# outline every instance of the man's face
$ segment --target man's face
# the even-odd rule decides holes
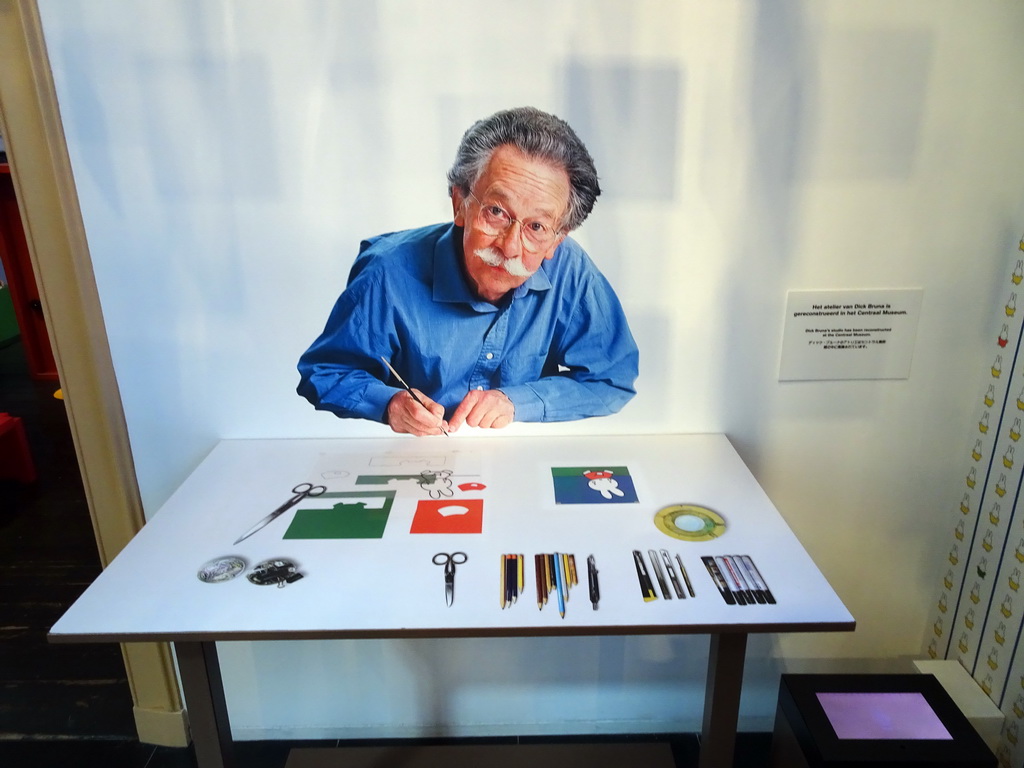
[[[465,269],[479,297],[495,304],[509,291],[524,283],[540,266],[545,259],[550,259],[565,236],[559,229],[568,207],[570,184],[567,173],[557,166],[529,157],[511,145],[502,145],[494,151],[485,170],[467,197],[457,187],[452,193],[455,224],[464,228],[463,242]],[[503,232],[492,235],[482,223],[482,211],[495,211],[494,206],[500,207],[515,221]],[[523,235],[522,226],[546,226],[558,233],[550,242],[539,248]]]

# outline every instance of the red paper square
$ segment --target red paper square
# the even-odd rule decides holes
[[[422,500],[418,502],[412,523],[410,533],[482,533],[483,499],[444,499],[442,500]]]

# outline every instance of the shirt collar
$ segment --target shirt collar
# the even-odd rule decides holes
[[[464,267],[460,262],[462,249],[459,240],[462,236],[463,229],[452,224],[442,234],[434,247],[433,299],[437,302],[469,303],[476,311],[496,311],[497,307],[493,304],[477,297],[464,274]],[[537,271],[513,291],[513,299],[520,299],[530,291],[543,291],[551,288],[551,283],[546,273],[547,259]]]

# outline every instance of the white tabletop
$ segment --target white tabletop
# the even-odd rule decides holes
[[[854,620],[723,435],[654,435],[591,437],[468,437],[222,441],[52,629],[50,639],[68,641],[230,640],[295,638],[818,631],[853,630]],[[283,539],[298,509],[329,509],[339,498],[307,499],[237,546],[231,542],[286,499],[295,484],[307,482],[326,484],[328,493],[394,491],[393,502],[382,537],[361,539]],[[452,501],[483,500],[481,533],[410,533],[417,506],[431,497],[417,481],[379,477],[417,475],[423,471],[452,470]],[[552,471],[552,467],[602,469],[625,466],[636,490],[636,502],[556,503]],[[726,605],[700,558],[704,555],[751,555],[776,599],[776,604]],[[652,601],[643,601],[631,552],[653,549],[681,555],[697,597],[663,599]],[[240,556],[251,566],[272,557],[294,561],[305,577],[282,588],[251,584],[244,574],[223,583],[204,583],[196,575],[206,562],[226,555]],[[534,553],[574,553],[579,577],[561,618],[553,601],[539,611],[533,574]],[[661,532],[653,522],[657,511],[675,504],[697,504],[714,510],[727,521],[723,535],[706,542],[683,541]],[[508,552],[526,555],[525,591],[513,606],[500,605],[500,557]],[[430,562],[435,552],[465,551],[469,560],[456,570],[454,605],[446,606],[442,568]],[[588,599],[586,560],[593,554],[599,571],[601,598],[596,612]]]

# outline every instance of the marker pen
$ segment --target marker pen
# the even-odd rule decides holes
[[[729,586],[732,591],[738,605],[746,605],[747,601],[744,593],[730,566],[722,556],[716,556],[715,561]]]
[[[719,590],[726,603],[732,605],[736,605],[736,599],[733,595],[719,567],[715,562],[715,558],[708,556],[702,556],[701,559]]]
[[[752,593],[755,600],[759,603],[764,604],[767,600],[763,590],[758,585],[754,577],[742,556],[732,556],[731,558]]]
[[[769,604],[776,604],[776,600],[761,574],[749,556],[742,556],[745,564],[754,578],[757,585],[765,594],[766,599]]]

